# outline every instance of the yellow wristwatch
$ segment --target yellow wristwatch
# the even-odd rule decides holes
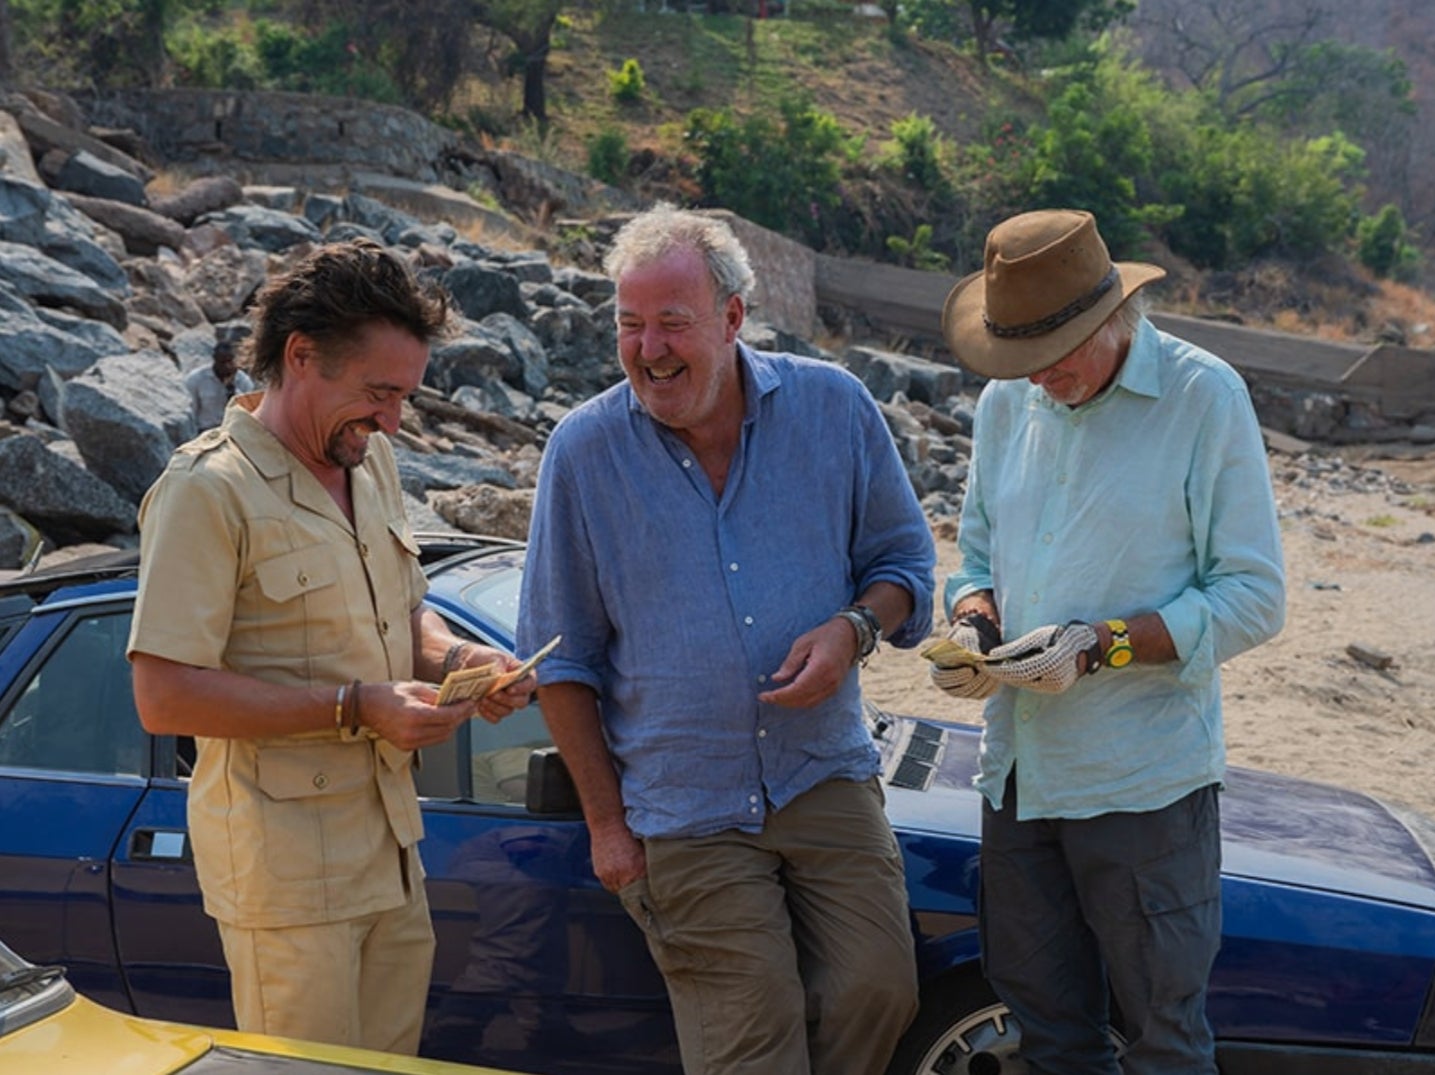
[[[1123,668],[1134,660],[1134,651],[1130,642],[1127,624],[1122,619],[1111,619],[1106,622],[1112,634],[1112,641],[1105,653],[1103,662],[1106,666],[1116,669]]]

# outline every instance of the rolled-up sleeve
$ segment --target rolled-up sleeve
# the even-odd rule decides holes
[[[859,479],[864,483],[859,502],[861,506],[852,553],[858,594],[877,582],[890,582],[910,592],[913,602],[912,614],[887,638],[897,648],[911,648],[921,643],[931,632],[935,583],[935,548],[931,532],[880,410],[866,398],[858,410],[863,442],[871,447],[864,455],[866,466]]]

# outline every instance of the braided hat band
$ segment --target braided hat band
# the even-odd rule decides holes
[[[1081,345],[1138,289],[1166,275],[1164,270],[1154,265],[1131,262],[1113,263],[1090,212],[1070,210],[1043,210],[1014,216],[994,227],[987,237],[983,269],[960,280],[947,296],[942,315],[943,336],[957,361],[979,375],[999,379],[1023,378],[1050,367]]]

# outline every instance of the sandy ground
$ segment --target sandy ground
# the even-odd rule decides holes
[[[1376,468],[1405,486],[1360,492],[1311,474],[1308,462],[1272,452],[1272,474],[1281,516],[1288,594],[1287,625],[1276,639],[1227,663],[1222,670],[1228,762],[1355,788],[1435,817],[1435,456],[1415,460],[1345,459],[1348,467]],[[867,698],[895,712],[943,714],[979,724],[980,704],[952,699],[931,686],[918,653],[883,647],[862,673]],[[938,532],[938,584],[960,562],[952,535]],[[1351,655],[1352,645],[1367,659]]]

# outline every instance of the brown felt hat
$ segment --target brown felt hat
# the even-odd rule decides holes
[[[1090,338],[1116,309],[1141,287],[1164,276],[1165,270],[1150,264],[1130,262],[1113,263],[1091,213],[1071,210],[1042,210],[1017,215],[993,227],[986,240],[983,269],[960,280],[947,296],[942,313],[942,329],[947,344],[959,363],[976,373],[994,379],[1020,379],[1050,367]]]

